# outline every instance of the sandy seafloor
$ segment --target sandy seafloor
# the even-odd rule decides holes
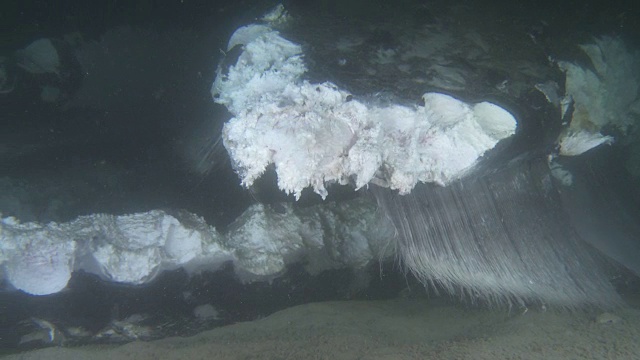
[[[204,332],[192,337],[175,337],[147,342],[135,342],[122,345],[87,346],[71,348],[49,348],[7,356],[6,359],[155,359],[412,359],[640,359],[640,296],[626,298],[630,306],[607,313],[596,311],[560,311],[536,309],[518,310],[496,309],[492,310],[440,303],[436,300],[420,299],[403,299],[383,301],[353,301],[314,303],[286,309],[259,320],[231,325]]]

